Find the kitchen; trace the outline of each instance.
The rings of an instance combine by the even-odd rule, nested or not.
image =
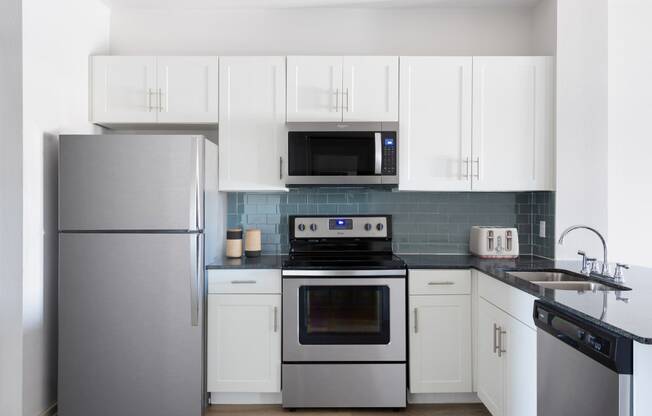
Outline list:
[[[57,7],[37,0],[9,0],[3,22],[2,119],[2,366],[0,414],[202,414],[256,414],[309,408],[342,409],[373,408],[451,414],[645,414],[652,406],[644,393],[650,384],[648,256],[643,247],[649,201],[640,188],[648,183],[641,124],[650,92],[640,48],[651,35],[643,23],[650,6],[636,0],[596,2],[553,0],[363,2],[359,1],[177,2],[67,0]],[[600,233],[580,229],[561,236],[575,224],[586,224]],[[156,286],[133,277],[158,278]],[[592,383],[571,376],[585,373]]]

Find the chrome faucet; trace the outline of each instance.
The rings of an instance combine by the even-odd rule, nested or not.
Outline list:
[[[600,232],[593,228],[588,226],[582,225],[575,225],[570,227],[563,231],[559,239],[558,244],[563,246],[563,241],[567,234],[574,230],[579,229],[585,229],[591,231],[597,235],[601,241],[603,246],[603,261],[601,274],[604,276],[610,276],[609,271],[608,257],[608,253],[607,244],[605,239]]]

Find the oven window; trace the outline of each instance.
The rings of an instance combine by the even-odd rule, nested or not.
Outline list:
[[[390,340],[389,326],[389,288],[385,286],[302,286],[299,290],[299,343],[304,344],[388,344]]]
[[[374,175],[375,169],[375,143],[373,137],[344,137],[330,136],[322,134],[318,136],[289,136],[289,174],[295,176],[349,176]]]

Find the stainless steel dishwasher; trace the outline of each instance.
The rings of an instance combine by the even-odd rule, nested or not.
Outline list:
[[[633,349],[632,340],[618,334],[577,318],[555,307],[536,300],[534,307],[534,321],[538,328],[537,361],[537,416],[632,416],[632,364]]]

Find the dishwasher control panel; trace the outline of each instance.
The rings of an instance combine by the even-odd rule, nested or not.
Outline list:
[[[546,332],[560,341],[620,373],[631,374],[633,362],[632,363],[633,347],[632,340],[621,335],[579,318],[559,309],[554,308],[550,305],[545,305],[540,301],[536,301],[534,307],[534,322],[538,329]]]

